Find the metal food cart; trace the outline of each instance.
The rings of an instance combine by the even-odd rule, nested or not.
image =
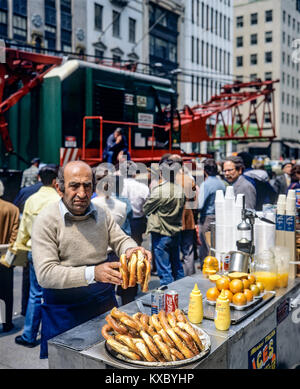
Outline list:
[[[231,369],[292,368],[300,363],[300,279],[289,279],[288,288],[276,289],[276,294],[266,301],[262,300],[253,307],[243,311],[232,312],[232,323],[228,331],[222,331],[216,330],[213,319],[212,307],[205,302],[206,290],[213,284],[201,274],[195,274],[169,284],[168,289],[177,291],[179,295],[179,308],[186,312],[188,306],[190,293],[196,282],[204,298],[204,321],[198,326],[210,336],[211,344],[210,353],[202,359],[192,363],[180,366],[180,369]],[[139,369],[143,368],[119,360],[110,355],[106,349],[104,340],[101,334],[101,328],[105,322],[106,313],[55,337],[48,342],[49,358],[49,368],[78,369],[103,369],[107,368],[130,369]],[[119,308],[130,314],[140,311],[137,302],[132,302]],[[139,299],[143,304],[144,313],[151,314],[150,301],[150,292]]]

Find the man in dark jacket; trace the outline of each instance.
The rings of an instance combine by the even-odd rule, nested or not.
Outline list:
[[[127,159],[130,159],[130,156],[128,152],[128,146],[126,138],[124,134],[123,133],[122,128],[117,128],[107,139],[106,147],[105,148],[103,154],[103,161],[114,164],[119,160],[121,156],[125,154],[127,155]]]

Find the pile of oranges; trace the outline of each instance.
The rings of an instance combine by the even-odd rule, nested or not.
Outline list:
[[[218,259],[212,256],[207,256],[204,260],[202,271],[204,275],[205,276],[207,277],[213,274],[216,274],[219,270],[219,264]]]
[[[210,277],[211,281],[215,282],[216,286],[208,289],[206,295],[207,300],[212,301],[216,301],[223,288],[225,290],[225,294],[230,302],[238,306],[242,306],[252,301],[255,296],[259,296],[264,290],[264,285],[260,282],[256,282],[255,276],[251,274],[246,274],[240,278],[236,278],[232,279],[228,276],[220,276]]]

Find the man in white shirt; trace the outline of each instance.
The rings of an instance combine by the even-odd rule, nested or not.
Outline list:
[[[124,178],[123,185],[123,189],[121,195],[128,198],[131,204],[133,215],[131,222],[131,236],[137,243],[139,246],[143,240],[143,234],[146,230],[147,224],[147,220],[145,215],[143,211],[143,206],[145,202],[149,195],[149,189],[147,185],[141,182],[136,179],[136,173],[139,167],[132,161],[126,161],[120,165],[120,173]]]

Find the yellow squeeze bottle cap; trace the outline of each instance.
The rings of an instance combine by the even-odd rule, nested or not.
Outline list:
[[[194,293],[192,294],[196,294],[200,295],[201,293],[198,287],[197,282],[194,286],[194,288],[192,292]]]

